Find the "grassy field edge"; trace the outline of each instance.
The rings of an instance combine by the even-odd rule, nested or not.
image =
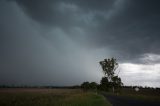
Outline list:
[[[0,95],[0,106],[112,106],[107,99],[103,96],[94,92],[83,92],[82,90],[78,89],[38,89],[17,89],[13,90],[11,89],[2,92],[1,90]]]

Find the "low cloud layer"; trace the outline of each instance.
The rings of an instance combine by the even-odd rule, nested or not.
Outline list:
[[[124,67],[121,76],[126,85],[132,81],[136,86],[136,83],[132,79],[127,82],[126,78],[128,79],[131,74],[126,75],[128,68],[122,64],[133,64],[150,65],[159,64],[160,51],[158,48],[160,44],[159,41],[160,13],[159,15],[160,10],[159,6],[160,2],[157,0],[152,1],[146,0],[133,0],[135,1],[127,0],[104,0],[100,1],[96,0],[43,0],[2,0],[0,3],[0,52],[0,62],[2,66],[0,68],[0,84],[38,84],[68,85],[79,84],[84,81],[99,81],[103,74],[98,63],[101,60],[108,57],[116,57],[119,63]],[[150,86],[156,86],[159,80],[157,76],[148,80],[155,82],[155,85],[146,84],[145,78],[146,74],[142,74],[139,81],[139,84]],[[137,69],[136,76],[143,70]],[[152,68],[150,71],[154,73]],[[159,73],[159,70],[155,71]]]

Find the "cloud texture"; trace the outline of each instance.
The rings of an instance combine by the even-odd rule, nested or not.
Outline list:
[[[160,40],[160,30],[159,32],[160,24],[160,8],[159,6],[160,2],[157,0],[149,1],[151,0],[100,0],[102,1],[94,0],[21,0],[2,0],[0,3],[0,49],[0,62],[2,66],[0,68],[1,84],[42,84],[67,85],[78,84],[86,80],[93,81],[99,81],[102,75],[100,67],[98,63],[101,60],[108,57],[116,57],[121,65],[122,64],[124,72],[129,71],[124,64],[144,65],[159,64],[159,59],[155,60],[160,54],[160,49],[157,48],[160,46],[159,38]],[[121,75],[126,85],[128,83],[126,79],[127,77],[125,73]],[[142,78],[139,79],[141,85],[146,85],[140,79],[146,79],[145,74],[142,74]],[[153,80],[156,84],[160,79]],[[140,68],[137,73],[144,70]],[[159,69],[155,71],[159,74]],[[152,77],[148,80],[152,81]]]

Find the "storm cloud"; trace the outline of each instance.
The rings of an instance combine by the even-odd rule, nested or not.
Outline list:
[[[97,48],[104,47],[112,48],[116,50],[120,51],[121,55],[126,54],[123,58],[130,59],[137,57],[146,53],[152,53],[159,54],[160,52],[158,48],[159,44],[159,36],[160,32],[159,31],[160,24],[159,17],[160,19],[159,11],[160,13],[159,5],[159,1],[155,0],[151,3],[145,0],[140,1],[136,0],[132,1],[120,0],[102,0],[100,3],[96,0],[87,0],[89,1],[83,0],[80,1],[76,0],[59,1],[45,0],[47,1],[41,0],[30,1],[24,0],[18,0],[17,3],[21,6],[25,13],[29,15],[32,19],[44,25],[55,27],[58,27],[65,31],[70,37],[80,43],[82,42],[90,48]]]
[[[131,74],[126,74],[127,72],[133,69],[133,67],[138,67],[135,76],[142,75],[138,79],[141,85],[156,86],[160,86],[157,84],[159,80],[158,77],[154,78],[155,85],[149,85],[152,83],[143,83],[148,81],[152,82],[152,78],[148,79],[144,76],[146,76],[143,65],[147,65],[147,66],[160,64],[159,58],[160,54],[160,49],[158,49],[160,45],[159,38],[160,40],[160,30],[159,32],[160,24],[160,6],[159,8],[160,1],[156,0],[151,1],[149,0],[103,0],[100,1],[96,0],[2,0],[0,3],[0,49],[1,64],[0,75],[1,77],[0,84],[41,84],[66,85],[79,84],[85,80],[98,82],[102,76],[102,73],[98,62],[105,58],[116,57],[121,66],[122,73],[120,75],[125,83],[126,85],[135,79],[127,80]],[[123,64],[132,64],[130,70]],[[159,74],[159,70],[154,70],[151,68],[151,72]]]

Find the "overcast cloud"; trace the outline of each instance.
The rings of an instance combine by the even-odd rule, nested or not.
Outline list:
[[[159,47],[160,31],[159,32],[160,24],[160,0],[100,0],[102,1],[94,0],[1,0],[0,3],[0,67],[0,84],[35,85],[70,85],[79,84],[85,81],[95,81],[99,83],[99,81],[103,75],[102,71],[98,63],[105,58],[116,57],[120,65],[120,75],[125,85],[138,85],[160,87],[160,71],[158,67],[160,66],[160,51]],[[151,77],[147,77],[149,73]]]

